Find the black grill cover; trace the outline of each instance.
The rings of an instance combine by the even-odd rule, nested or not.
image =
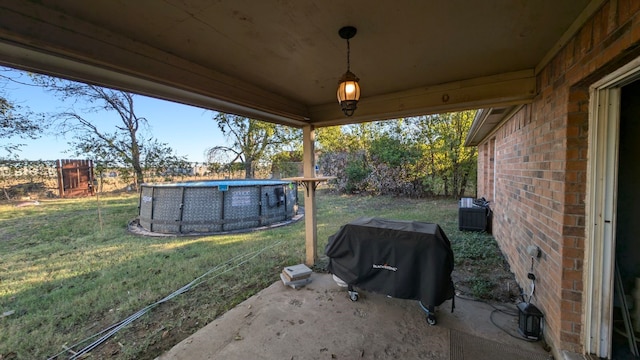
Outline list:
[[[334,274],[349,285],[398,298],[419,300],[425,305],[438,306],[455,295],[451,275],[453,268],[453,254],[448,238],[438,224],[410,221],[387,220],[378,218],[360,218],[341,227],[339,231],[330,237],[324,253],[330,258],[328,271]]]

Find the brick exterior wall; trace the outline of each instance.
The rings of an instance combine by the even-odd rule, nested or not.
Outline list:
[[[521,287],[528,291],[530,282],[526,274],[531,271],[532,260],[526,251],[528,245],[540,246],[542,257],[534,261],[533,272],[537,278],[534,302],[545,314],[545,338],[555,351],[566,350],[580,353],[584,352],[584,305],[585,205],[587,169],[589,85],[640,54],[640,0],[612,0],[605,3],[585,25],[537,75],[538,94],[532,104],[526,105],[478,146],[478,195],[491,200],[494,212],[493,233],[507,259]],[[495,199],[492,193],[495,180]]]

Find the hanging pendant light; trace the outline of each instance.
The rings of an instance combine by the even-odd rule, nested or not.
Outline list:
[[[357,107],[360,96],[359,78],[350,71],[350,45],[349,40],[356,34],[357,30],[355,27],[349,26],[345,26],[339,30],[339,36],[347,41],[347,71],[341,77],[337,91],[337,98],[343,112],[347,116],[352,116]]]

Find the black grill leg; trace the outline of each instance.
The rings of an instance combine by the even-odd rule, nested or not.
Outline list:
[[[437,320],[435,314],[435,306],[432,305],[424,306],[420,300],[419,304],[422,309],[427,315],[426,320],[429,325],[435,325],[437,324]]]
[[[431,312],[427,314],[426,320],[429,325],[435,325],[437,324],[437,320],[435,315],[436,314]]]
[[[348,292],[350,300],[355,302],[356,301],[358,300],[359,296],[358,292],[354,289],[353,285],[348,284]]]

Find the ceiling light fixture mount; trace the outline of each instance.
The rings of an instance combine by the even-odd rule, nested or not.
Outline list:
[[[347,116],[352,116],[357,107],[360,96],[360,87],[358,83],[359,79],[357,76],[350,71],[350,46],[349,39],[353,38],[357,32],[356,28],[352,26],[344,26],[339,31],[339,36],[347,41],[347,70],[340,79],[337,91],[337,98],[343,112]]]

